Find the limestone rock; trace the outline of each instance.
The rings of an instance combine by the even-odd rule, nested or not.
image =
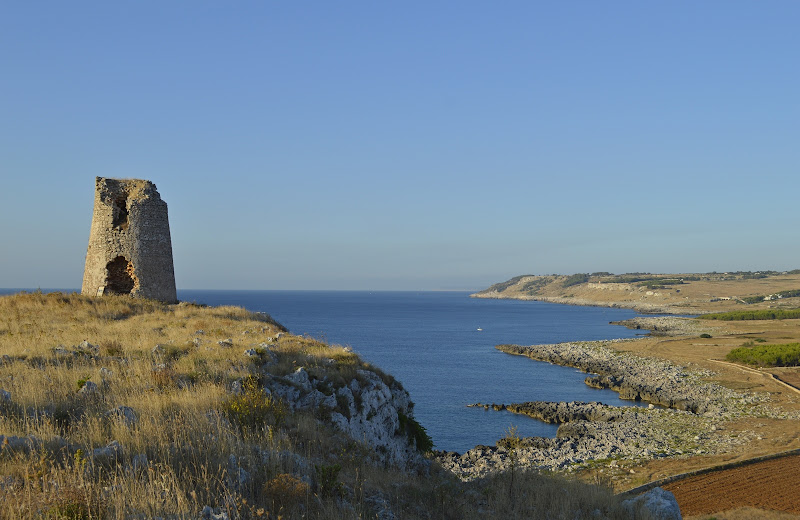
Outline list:
[[[303,367],[299,367],[294,373],[286,377],[287,380],[293,383],[299,387],[303,392],[307,392],[311,391],[312,387],[307,371]]]
[[[83,353],[89,353],[95,355],[99,354],[99,347],[88,342],[88,340],[83,340],[76,348],[76,350]]]
[[[138,422],[138,418],[132,408],[125,406],[119,406],[115,408],[106,412],[105,416],[109,418],[114,418],[119,420],[123,422],[126,426],[130,427],[136,425]]]
[[[205,506],[202,510],[200,514],[200,520],[229,520],[229,517],[227,513],[223,511],[217,512],[210,506]]]
[[[146,454],[140,453],[133,457],[130,469],[135,473],[139,473],[145,470],[149,467],[149,462]]]
[[[250,473],[244,469],[238,464],[237,457],[233,454],[229,455],[228,468],[228,486],[236,490],[241,490],[245,488],[251,479]]]
[[[53,353],[57,356],[61,357],[62,356],[70,356],[74,353],[67,349],[62,345],[57,346],[53,348]]]
[[[99,390],[97,384],[91,381],[86,381],[80,389],[79,393],[86,395],[90,395],[95,393]]]
[[[337,411],[331,414],[333,423],[356,440],[360,440],[384,453],[388,462],[402,466],[419,465],[422,461],[421,457],[407,437],[400,430],[400,413],[411,418],[413,415],[410,397],[406,391],[400,388],[390,389],[377,373],[366,370],[358,370],[357,373],[361,382],[354,380],[346,387],[339,389],[337,393],[347,398],[349,418]],[[361,407],[357,406],[353,397],[356,392],[361,396]]]
[[[30,451],[36,449],[40,444],[39,439],[32,435],[24,437],[0,435],[0,452],[10,449],[11,450],[19,450]]]
[[[104,447],[94,449],[92,454],[95,459],[99,459],[101,461],[116,461],[116,459],[122,455],[123,449],[121,444],[118,441],[114,440]]]
[[[623,505],[629,512],[633,513],[639,510],[645,510],[649,515],[649,517],[655,520],[682,520],[680,509],[674,494],[659,487],[656,487],[637,497],[624,501]]]

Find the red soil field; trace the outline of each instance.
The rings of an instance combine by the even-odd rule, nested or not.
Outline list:
[[[748,506],[758,508],[800,514],[800,455],[794,455],[686,478],[663,486],[674,494],[680,506],[683,516],[690,516],[715,513]]]

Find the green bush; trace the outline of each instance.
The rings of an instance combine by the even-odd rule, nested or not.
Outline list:
[[[287,414],[287,408],[281,400],[270,395],[266,395],[262,389],[253,384],[243,384],[243,394],[231,396],[224,404],[224,410],[231,422],[244,430],[250,429],[255,430],[264,428],[268,426],[277,427],[281,426]]]
[[[344,493],[344,485],[338,480],[339,474],[342,468],[338,463],[332,465],[315,465],[318,486],[320,494],[324,497],[341,497]]]
[[[634,283],[652,280],[657,278],[647,273],[629,273],[624,275],[619,275],[612,279],[607,282],[620,283]]]
[[[663,289],[673,285],[679,285],[684,283],[682,279],[668,278],[657,278],[655,279],[642,281],[637,283],[637,285],[650,289]]]
[[[785,310],[775,309],[763,309],[765,310],[741,311],[733,311],[729,312],[705,314],[697,317],[699,319],[729,321],[768,320],[796,319],[800,317],[800,309],[789,309]]]
[[[588,282],[589,281],[589,277],[588,273],[578,273],[567,277],[562,283],[562,285],[564,288]]]
[[[427,432],[425,428],[414,419],[398,411],[399,425],[399,433],[405,433],[409,440],[409,443],[413,441],[417,450],[423,453],[431,451],[434,445],[433,441]]]
[[[793,343],[791,344],[761,345],[743,346],[732,350],[726,357],[726,360],[750,365],[772,367],[800,366],[800,343]]]

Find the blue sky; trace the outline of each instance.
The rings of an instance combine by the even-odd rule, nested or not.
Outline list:
[[[80,287],[90,224],[95,176],[146,178],[155,182],[169,209],[178,289],[474,289],[517,275],[603,271],[685,272],[800,268],[800,230],[797,207],[800,190],[800,35],[800,2],[726,1],[412,2],[4,2],[0,10],[0,287]]]

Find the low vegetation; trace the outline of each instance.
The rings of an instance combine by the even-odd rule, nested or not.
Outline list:
[[[736,311],[704,314],[697,317],[697,319],[709,320],[732,321],[765,320],[772,320],[795,319],[800,318],[800,309],[764,309],[760,310]]]
[[[585,273],[580,273],[568,276],[562,283],[562,286],[565,288],[584,283],[587,283],[589,280],[589,274]]]
[[[770,295],[759,295],[743,297],[741,300],[748,304],[751,304],[778,299],[800,297],[800,289],[790,290],[780,291]]]
[[[363,361],[349,349],[290,334],[268,316],[233,307],[209,307],[191,304],[170,305],[115,296],[92,298],[71,294],[37,292],[0,296],[0,518],[30,519],[261,518],[394,518],[414,519],[507,518],[631,518],[609,489],[520,468],[512,475],[500,474],[465,484],[433,463],[413,471],[384,465],[379,452],[333,428],[329,414],[312,409],[299,411],[265,390],[269,380],[284,380],[300,367],[332,389],[372,370],[391,388],[399,387],[399,382]],[[433,446],[422,425],[405,416],[400,429],[421,452]]]
[[[528,276],[533,276],[531,275],[521,275],[512,278],[504,282],[499,282],[501,283],[494,284],[487,289],[487,291],[493,291],[502,292],[512,286],[517,284],[520,280]]]
[[[763,367],[779,367],[800,366],[800,343],[765,345],[757,345],[753,343],[749,343],[738,348],[734,349],[725,356],[728,361]]]

